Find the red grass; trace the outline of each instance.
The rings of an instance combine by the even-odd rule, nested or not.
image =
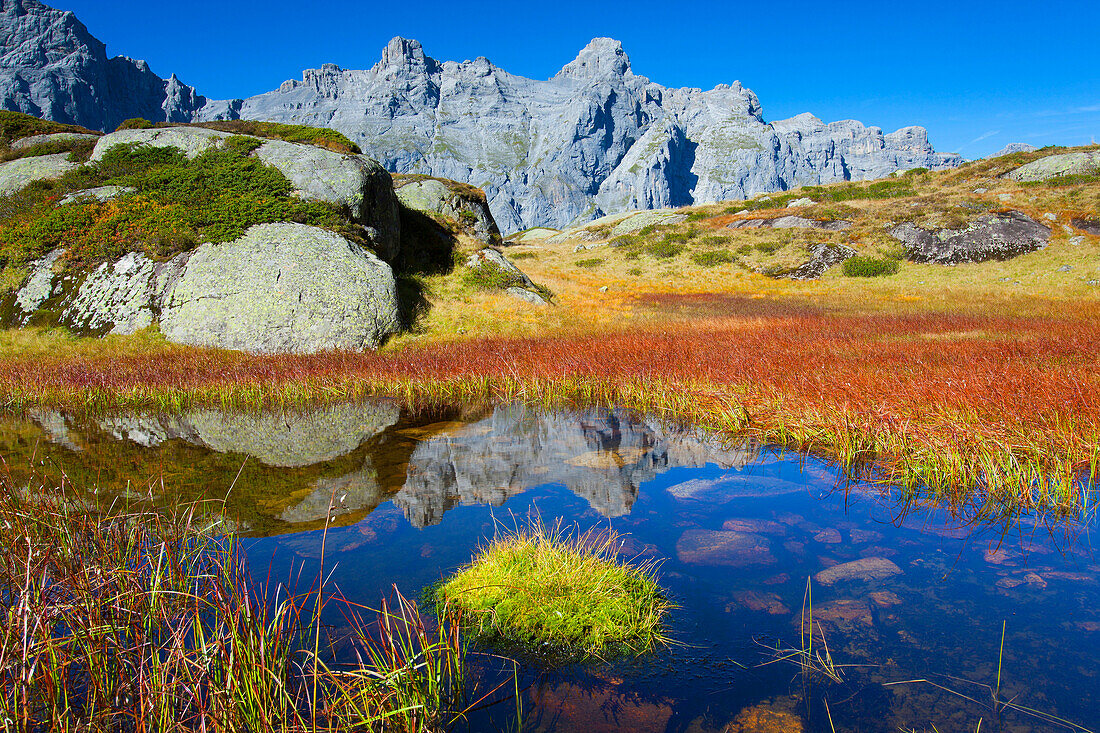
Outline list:
[[[61,358],[33,362],[16,358],[0,362],[0,394],[19,404],[72,400],[88,394],[108,403],[113,395],[131,404],[169,391],[203,398],[258,386],[278,400],[278,388],[304,385],[308,394],[337,397],[354,392],[356,383],[411,383],[431,390],[432,385],[471,378],[506,383],[594,383],[687,396],[694,417],[708,409],[729,411],[731,400],[739,404],[765,436],[786,435],[805,445],[816,432],[825,447],[836,447],[841,433],[860,436],[892,435],[891,443],[915,443],[933,450],[983,444],[1053,459],[1064,471],[1095,458],[1100,425],[1100,325],[1091,320],[950,315],[828,315],[793,308],[755,317],[732,301],[727,308],[740,316],[669,322],[665,328],[576,336],[467,340],[410,348],[396,355],[333,353],[308,356],[259,356],[207,350],[124,358]]]

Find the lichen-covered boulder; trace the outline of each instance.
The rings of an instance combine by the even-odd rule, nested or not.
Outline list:
[[[120,130],[103,136],[98,141],[90,158],[92,162],[99,161],[110,149],[122,145],[147,145],[153,147],[169,147],[179,149],[189,160],[197,157],[203,153],[221,146],[226,139],[233,135],[230,133],[196,127],[165,127],[160,128]]]
[[[264,143],[253,153],[263,162],[276,168],[290,181],[299,196],[311,200],[320,201],[347,208],[353,220],[365,227],[377,253],[387,260],[393,260],[398,255],[400,230],[398,205],[390,175],[378,162],[364,155],[347,155],[310,145],[273,140]]]
[[[1044,181],[1068,175],[1089,175],[1100,174],[1100,152],[1075,152],[1048,156],[1022,166],[1006,174],[1007,178],[1019,182],[1033,182]]]
[[[335,349],[355,350],[374,349],[399,329],[398,298],[391,267],[360,246],[332,232],[300,224],[279,223],[253,226],[240,239],[222,244],[204,244],[188,255],[179,276],[164,295],[160,319],[161,330],[170,341],[243,350],[258,353],[304,353]]]
[[[0,196],[10,195],[19,191],[34,181],[57,179],[81,164],[69,160],[69,153],[27,157],[0,164]]]
[[[963,228],[955,230],[947,229],[929,230],[905,223],[893,228],[890,234],[906,246],[907,258],[913,262],[951,265],[966,262],[981,262],[989,260],[1004,260],[1044,248],[1052,234],[1048,228],[1019,211],[1010,211],[981,216]]]
[[[15,293],[11,303],[10,314],[3,325],[23,326],[30,325],[63,326],[77,333],[98,336],[109,334],[131,334],[151,325],[156,319],[164,293],[178,275],[182,262],[181,258],[166,262],[154,262],[140,253],[132,252],[113,262],[102,264],[90,272],[82,273],[58,268],[58,262],[65,252],[61,249],[56,249],[32,265],[30,275],[24,285]]]
[[[727,225],[727,228],[738,229],[772,228],[777,229],[816,229],[828,231],[842,231],[851,227],[851,222],[844,220],[833,220],[829,221],[812,219],[793,215],[781,216],[783,217],[743,219],[734,221]]]
[[[395,182],[396,194],[401,203],[411,209],[431,215],[437,215],[456,221],[474,236],[487,244],[501,241],[500,232],[489,208],[483,192],[466,184],[458,184],[434,178],[420,178],[404,179],[399,177]]]
[[[16,151],[28,149],[39,145],[51,143],[75,143],[88,140],[96,140],[101,136],[87,133],[60,132],[58,133],[34,135],[18,139],[12,142],[10,146],[11,150]]]

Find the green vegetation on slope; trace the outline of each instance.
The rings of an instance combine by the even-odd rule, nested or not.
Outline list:
[[[0,198],[0,266],[17,269],[59,247],[66,247],[66,263],[79,267],[92,266],[134,250],[156,259],[166,259],[205,242],[223,242],[239,238],[251,225],[281,221],[292,221],[328,228],[354,239],[360,236],[344,215],[331,205],[292,198],[292,186],[282,174],[248,155],[258,142],[244,136],[233,136],[222,149],[210,150],[190,161],[177,149],[135,145],[113,147],[100,161],[75,169],[57,181],[40,181],[11,196]],[[80,202],[58,206],[59,199],[69,193],[102,185],[120,185],[135,189],[135,193],[105,202]]]
[[[73,133],[94,134],[98,135],[98,132],[75,125],[64,124],[42,119],[21,113],[10,111],[0,111],[0,146],[7,148],[13,141],[33,135],[50,134],[65,132]]]

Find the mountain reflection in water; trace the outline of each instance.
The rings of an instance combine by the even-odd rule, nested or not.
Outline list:
[[[844,483],[842,474],[823,461],[723,441],[707,433],[616,410],[544,412],[517,407],[444,409],[412,415],[384,401],[292,413],[237,414],[198,409],[177,415],[82,416],[50,412],[0,418],[0,449],[13,473],[30,466],[64,473],[69,484],[88,490],[88,503],[117,495],[158,505],[209,498],[248,528],[247,557],[267,578],[316,580],[323,541],[330,585],[355,602],[372,605],[395,584],[411,596],[464,564],[499,527],[533,515],[587,529],[610,526],[626,535],[621,557],[659,561],[660,580],[678,606],[668,630],[677,644],[652,657],[582,669],[523,669],[527,729],[560,733],[631,730],[659,733],[772,731],[976,731],[1040,732],[1072,729],[991,705],[988,694],[1003,660],[1003,698],[1100,730],[1100,561],[1091,540],[1096,516],[1046,518],[1027,514],[987,521],[930,501],[917,506],[906,493]],[[807,582],[812,584],[815,639],[827,640],[834,660],[847,666],[842,684],[800,675],[791,664],[766,664],[769,648],[799,644]],[[504,730],[512,707],[473,713],[471,730]],[[937,683],[893,684],[917,678]]]

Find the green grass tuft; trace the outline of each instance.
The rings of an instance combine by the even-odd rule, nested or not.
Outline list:
[[[896,274],[900,268],[900,263],[897,259],[887,258],[880,259],[868,256],[856,256],[850,258],[843,263],[843,274],[849,277],[875,277]]]
[[[559,524],[551,528],[535,521],[527,527],[501,533],[466,566],[437,588],[437,602],[462,615],[463,623],[480,639],[544,653],[548,648],[568,658],[603,658],[625,654],[642,654],[668,642],[662,629],[671,605],[654,578],[655,564],[649,561],[635,565],[622,562],[617,556],[623,538],[612,530],[594,530],[578,535],[567,535]]]
[[[696,252],[691,255],[691,260],[696,264],[703,267],[711,267],[724,264],[729,264],[736,261],[736,256],[727,249],[716,249]]]

